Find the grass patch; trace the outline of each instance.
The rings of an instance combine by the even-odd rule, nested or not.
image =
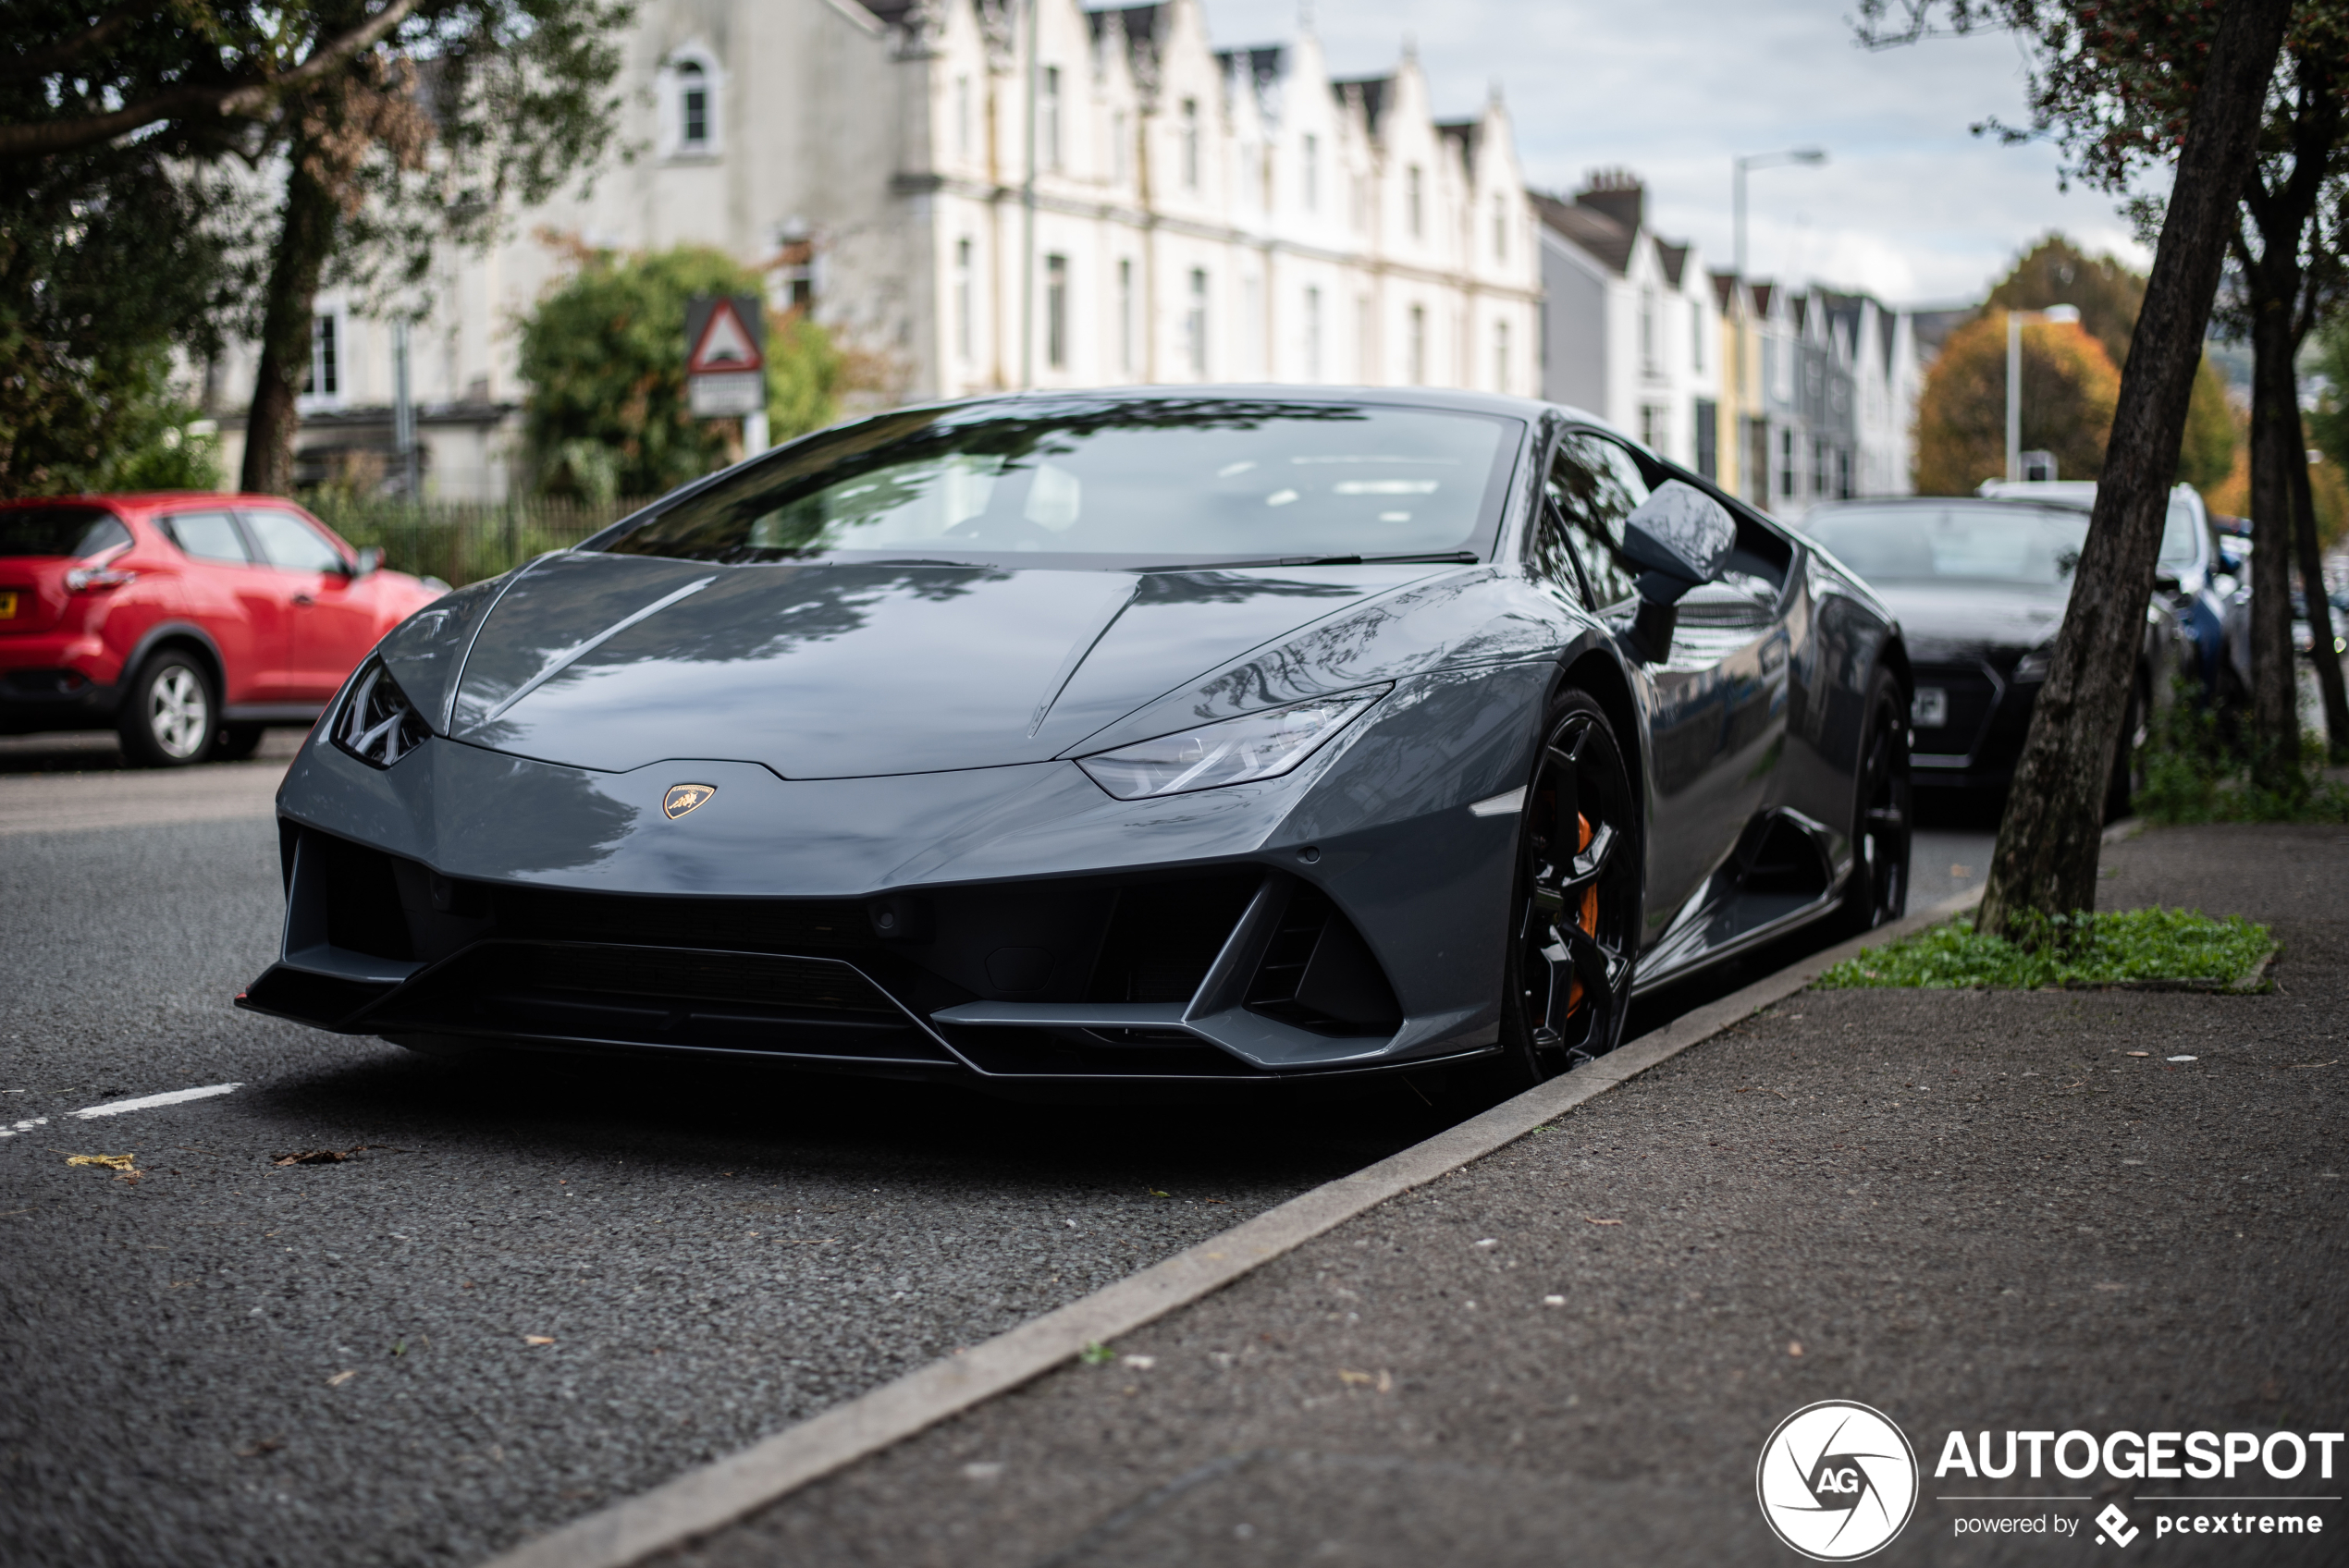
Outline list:
[[[2181,679],[2172,706],[2156,721],[2146,758],[2146,783],[2134,801],[2135,814],[2150,823],[2168,826],[2232,822],[2277,823],[2349,823],[2349,789],[2325,777],[2326,751],[2322,734],[2303,729],[2301,755],[2294,766],[2261,767]]]
[[[2171,984],[2219,987],[2239,982],[2274,946],[2269,929],[2237,917],[2214,918],[2188,910],[2159,908],[2057,916],[2048,941],[2022,944],[1975,932],[1969,919],[1939,925],[1881,949],[1870,949],[1826,972],[1814,984],[1821,988],[1920,987],[1930,988],[2084,986]]]

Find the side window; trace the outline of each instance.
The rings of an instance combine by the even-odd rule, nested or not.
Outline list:
[[[282,569],[300,571],[329,572],[341,570],[345,565],[341,554],[301,520],[289,513],[272,510],[256,510],[242,514],[268,563]]]
[[[241,565],[252,564],[244,542],[230,515],[223,510],[177,513],[161,520],[162,527],[182,552],[194,559]]]
[[[1575,432],[1563,438],[1554,451],[1544,492],[1567,531],[1564,540],[1580,567],[1597,608],[1633,598],[1638,569],[1621,555],[1625,517],[1648,498],[1651,490],[1631,453],[1615,442],[1592,433]]]

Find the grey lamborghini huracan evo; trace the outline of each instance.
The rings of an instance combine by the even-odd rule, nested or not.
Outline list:
[[[288,904],[282,955],[239,999],[257,1011],[442,1054],[494,1047],[605,1053],[748,1056],[824,1069],[1035,1089],[1071,1081],[1264,1083],[1457,1065],[1478,1080],[1528,1084],[1617,1045],[1632,995],[1813,922],[1864,930],[1904,910],[1909,847],[1911,680],[1896,621],[1858,579],[1793,533],[1575,410],[1528,399],[1441,392],[1209,387],[1008,396],[897,410],[807,436],[693,484],[584,542],[449,595],[395,630],[352,676],[292,766],[278,801]]]

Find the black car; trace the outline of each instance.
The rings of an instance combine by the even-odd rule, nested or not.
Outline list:
[[[2089,524],[2089,511],[2075,504],[1974,497],[1917,497],[1834,503],[1818,507],[1803,520],[1802,533],[1872,585],[1900,619],[1912,664],[1913,779],[1921,788],[2003,790],[2016,768],[2037,692],[2046,677]],[[2154,717],[2171,701],[2182,641],[2166,583],[2146,606],[2139,661],[2108,800],[2109,814],[2124,814],[2142,778],[2142,754]]]
[[[653,1055],[730,1055],[1012,1087],[1091,1080],[1253,1084],[1462,1064],[1520,1083],[1613,1047],[1631,994],[1813,922],[1864,928],[1900,913],[1907,895],[1909,669],[1891,616],[1861,582],[1776,525],[1580,413],[1535,401],[1457,393],[1202,389],[1009,397],[899,410],[805,438],[692,485],[589,541],[454,594],[388,636],[314,731],[278,797],[289,907],[282,956],[240,1000],[249,1008],[437,1053],[494,1046]]]

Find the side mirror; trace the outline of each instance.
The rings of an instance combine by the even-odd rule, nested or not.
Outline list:
[[[384,552],[380,547],[370,546],[358,550],[356,562],[350,574],[354,580],[370,575],[381,568]]]
[[[1658,488],[1626,519],[1623,556],[1642,570],[1635,584],[1642,602],[1624,645],[1639,662],[1653,662],[1666,655],[1677,619],[1677,601],[1693,588],[1718,576],[1736,541],[1736,523],[1725,507],[1687,483],[1673,479]]]

